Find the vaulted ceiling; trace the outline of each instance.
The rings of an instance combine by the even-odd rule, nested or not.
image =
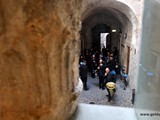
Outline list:
[[[136,18],[132,10],[125,4],[116,0],[85,0],[86,4],[86,6],[81,19],[82,19],[82,22],[83,26],[88,27],[92,27],[98,24],[104,23],[108,25],[112,28],[117,28],[117,27],[121,28],[125,27],[126,23],[131,25],[130,26],[131,28],[132,24],[130,24],[136,20]]]

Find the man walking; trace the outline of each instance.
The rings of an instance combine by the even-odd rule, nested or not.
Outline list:
[[[90,89],[87,88],[87,78],[88,68],[86,64],[86,61],[84,61],[83,64],[80,65],[80,76],[83,83],[83,88],[85,91]]]
[[[115,77],[116,74],[114,70],[110,71],[109,67],[108,69],[107,67],[105,70],[105,84],[104,84],[105,86],[108,82],[112,82],[116,83],[116,75]],[[108,101],[109,103],[111,99],[111,95],[109,90],[106,86],[108,93],[107,98],[108,96]],[[115,93],[115,88],[114,91]]]
[[[105,67],[103,63],[103,61],[104,60],[100,59],[98,69],[99,83],[99,88],[103,90],[105,89],[104,86],[104,77],[105,71]]]

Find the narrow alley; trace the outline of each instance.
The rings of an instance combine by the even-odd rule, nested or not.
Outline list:
[[[133,107],[133,105],[131,101],[132,97],[132,91],[129,85],[126,89],[125,91],[124,88],[124,84],[122,80],[121,80],[117,77],[116,87],[117,86],[116,92],[113,98],[114,99],[109,102],[108,103],[108,99],[106,95],[108,94],[106,88],[105,90],[99,89],[98,82],[99,82],[98,77],[97,75],[96,78],[92,78],[89,73],[88,76],[88,86],[89,90],[85,91],[83,90],[80,96],[79,101],[81,103],[91,104],[89,103],[93,102],[94,104],[103,105],[119,106],[122,107]]]

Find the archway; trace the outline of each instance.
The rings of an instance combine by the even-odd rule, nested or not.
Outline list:
[[[116,47],[118,48],[119,52],[119,61],[121,66],[125,66],[127,69],[128,74],[131,76],[135,76],[136,73],[133,71],[132,73],[133,68],[135,71],[135,66],[133,60],[129,58],[133,57],[137,59],[138,58],[137,54],[135,54],[131,51],[133,51],[140,46],[136,44],[139,39],[138,32],[139,31],[138,24],[138,20],[132,9],[126,4],[122,2],[108,0],[106,1],[103,0],[99,2],[89,2],[87,6],[82,15],[82,30],[81,39],[82,43],[86,43],[85,44],[81,49],[89,49],[93,47],[99,47],[100,45],[99,38],[100,28],[97,27],[104,26],[102,27],[103,29],[105,25],[108,26],[110,35],[110,43],[108,47],[109,47],[111,51]],[[131,78],[134,83],[133,88],[135,87],[135,78]]]
[[[101,47],[100,42],[101,44],[100,39],[101,32],[102,33],[110,33],[111,32],[111,28],[108,26],[104,24],[99,24],[95,25],[92,29],[91,27],[92,39],[93,43],[92,41],[92,47],[95,48],[100,48]]]

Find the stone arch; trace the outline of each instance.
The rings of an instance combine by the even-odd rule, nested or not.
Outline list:
[[[81,40],[87,41],[89,45],[87,47],[91,47],[92,38],[90,37],[91,35],[90,29],[95,25],[101,23],[106,24],[111,26],[111,29],[117,29],[117,33],[116,33],[111,37],[115,40],[112,41],[113,45],[112,49],[115,46],[119,46],[119,49],[121,53],[121,64],[127,66],[128,63],[129,69],[129,73],[131,76],[135,76],[136,72],[131,71],[136,69],[134,64],[133,66],[135,58],[136,60],[138,59],[138,55],[137,54],[133,54],[136,48],[138,52],[139,47],[140,33],[140,27],[139,23],[140,19],[139,15],[141,11],[138,12],[135,8],[135,6],[139,7],[138,2],[134,2],[131,0],[127,1],[123,0],[103,0],[99,1],[94,0],[90,1],[86,1],[86,6],[81,17],[82,25],[82,31]],[[129,57],[130,61],[131,62],[127,63],[127,52],[128,46],[130,49],[130,53]],[[121,36],[119,36],[119,32],[118,29],[121,28],[122,32]]]
[[[136,42],[138,28],[137,29],[138,23],[138,19],[136,15],[130,6],[122,1],[121,2],[116,0],[116,1],[107,0],[107,1],[102,0],[97,2],[93,1],[88,2],[88,3],[85,10],[84,10],[81,18],[82,22],[82,26],[84,22],[87,22],[87,20],[93,18],[98,17],[99,13],[100,14],[106,17],[109,12],[112,13],[112,19],[114,19],[116,18],[119,23],[120,26],[125,26],[126,24],[126,22],[130,24],[132,26],[128,29],[132,29],[127,36],[130,37],[132,37],[131,43],[135,44]],[[101,20],[101,22],[105,22],[103,21]],[[92,23],[94,22],[90,22],[90,24]],[[125,20],[124,18],[125,16]],[[110,22],[109,24],[111,24]]]

